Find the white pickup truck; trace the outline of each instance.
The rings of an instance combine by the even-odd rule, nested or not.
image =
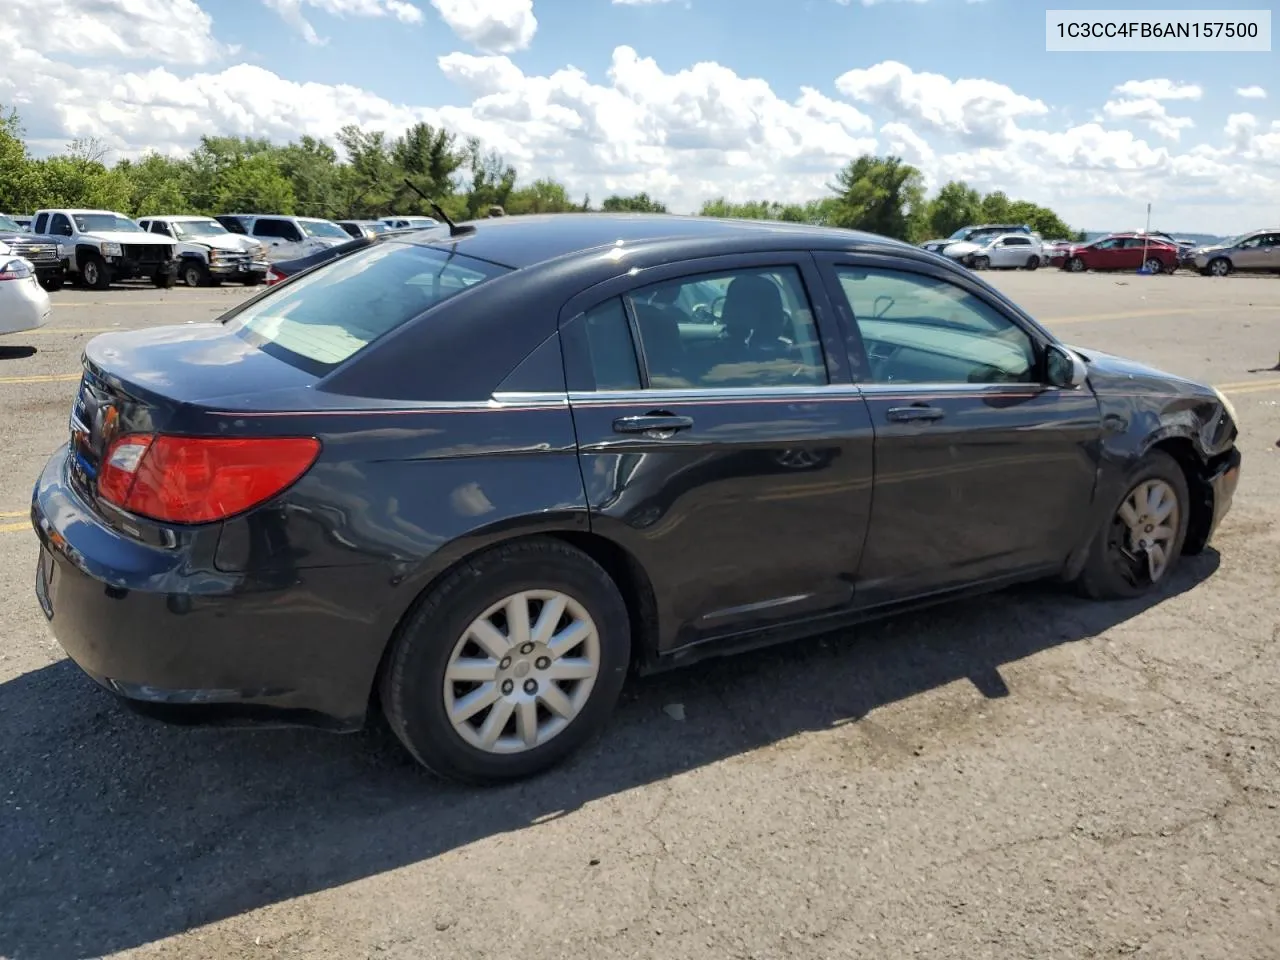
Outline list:
[[[55,238],[66,275],[93,289],[106,289],[112,282],[134,278],[148,278],[158,287],[166,288],[174,284],[178,264],[173,241],[169,238],[147,233],[136,222],[115,211],[74,209],[37,210],[33,224],[33,233]]]
[[[194,287],[219,284],[223,280],[235,281],[248,285],[264,284],[269,264],[264,245],[249,237],[234,233],[210,216],[179,215],[140,217],[138,224],[149,233],[172,238],[176,242],[179,261],[178,275],[187,286]]]

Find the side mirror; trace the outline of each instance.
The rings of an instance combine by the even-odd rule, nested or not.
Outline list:
[[[1047,379],[1050,385],[1066,389],[1077,389],[1086,383],[1088,372],[1087,367],[1083,360],[1073,352],[1058,344],[1050,344],[1046,351],[1046,367]]]

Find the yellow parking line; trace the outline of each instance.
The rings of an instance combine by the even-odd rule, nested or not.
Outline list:
[[[21,510],[19,511],[12,511],[0,512],[0,519],[7,519],[17,517],[24,517],[29,515],[29,510]]]
[[[1072,315],[1055,318],[1037,318],[1042,324],[1049,326],[1101,321],[1202,314],[1207,313],[1206,308],[1162,308],[1114,313],[1104,314]],[[1252,306],[1241,312],[1245,315],[1254,312],[1273,312],[1280,310],[1280,306]]]
[[[134,300],[125,300],[64,302],[60,300],[54,300],[55,309],[81,308],[107,306],[123,307],[144,306],[206,305],[221,304],[234,305],[235,301],[229,302],[225,299],[213,299],[195,300],[181,299],[156,301]]]
[[[61,374],[6,377],[0,377],[0,384],[25,384],[78,381],[82,374],[76,374]]]
[[[1271,380],[1269,381],[1257,381],[1250,383],[1231,384],[1217,387],[1224,393],[1233,394],[1255,393],[1276,390],[1280,390],[1280,380]]]
[[[23,522],[21,523],[14,523],[0,524],[0,533],[7,532],[16,532],[22,530],[32,530],[31,522]]]

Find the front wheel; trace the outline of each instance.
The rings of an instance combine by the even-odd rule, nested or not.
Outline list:
[[[983,256],[973,257],[972,264],[974,270],[984,270],[990,268],[990,261],[989,257]]]
[[[174,275],[166,271],[160,271],[153,275],[152,280],[155,287],[162,289],[166,289],[170,288],[174,285],[175,279]]]
[[[1147,271],[1152,274],[1158,274],[1164,271],[1164,263],[1158,258],[1152,257],[1147,259],[1144,265]]]
[[[1072,257],[1067,262],[1068,270],[1071,272],[1083,272],[1085,269],[1085,264],[1083,260],[1078,257]]]
[[[1126,480],[1125,491],[1094,538],[1079,583],[1082,592],[1096,599],[1129,598],[1141,595],[1167,581],[1181,554],[1189,519],[1189,495],[1186,477],[1178,463],[1169,455],[1157,450],[1150,453],[1141,461]]]
[[[538,538],[502,545],[469,560],[428,591],[394,643],[381,678],[381,704],[393,731],[416,759],[439,776],[466,782],[494,783],[527,777],[553,766],[571,754],[602,727],[618,699],[630,661],[630,623],[625,603],[609,574],[584,553],[557,540]]]
[[[209,274],[207,268],[201,261],[192,259],[185,262],[181,269],[181,276],[185,285],[192,288],[202,287],[209,282]]]
[[[110,275],[104,260],[98,254],[90,254],[84,258],[80,264],[80,276],[83,284],[90,289],[101,290],[107,289],[110,284]]]
[[[1026,269],[1033,271],[1039,268],[1041,262],[1038,256],[1033,255],[1028,260],[1026,264]]]
[[[1225,277],[1232,271],[1232,264],[1225,258],[1220,257],[1211,261],[1208,265],[1208,271],[1209,275],[1217,277]]]

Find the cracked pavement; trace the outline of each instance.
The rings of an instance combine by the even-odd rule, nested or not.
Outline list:
[[[1280,389],[1243,389],[1231,395],[1242,421],[1243,476],[1233,510],[1207,553],[1187,560],[1159,598],[1091,604],[1053,585],[1035,585],[630,684],[611,726],[568,766],[532,782],[486,792],[441,785],[417,770],[381,726],[348,738],[297,730],[230,731],[167,727],[124,711],[61,657],[32,595],[36,539],[20,525],[34,475],[64,434],[72,381],[0,384],[8,404],[0,494],[0,560],[10,589],[0,600],[0,730],[0,957],[24,960],[125,956],[208,958],[776,958],[809,957],[1101,958],[1120,957],[1256,960],[1280,957],[1280,455]],[[1043,271],[988,276],[1065,338],[1219,384],[1263,383],[1280,349],[1280,279],[1080,276]],[[52,328],[0,350],[4,378],[72,374],[91,330],[208,318],[245,293],[230,289],[58,293]],[[683,721],[663,710],[682,703]]]

